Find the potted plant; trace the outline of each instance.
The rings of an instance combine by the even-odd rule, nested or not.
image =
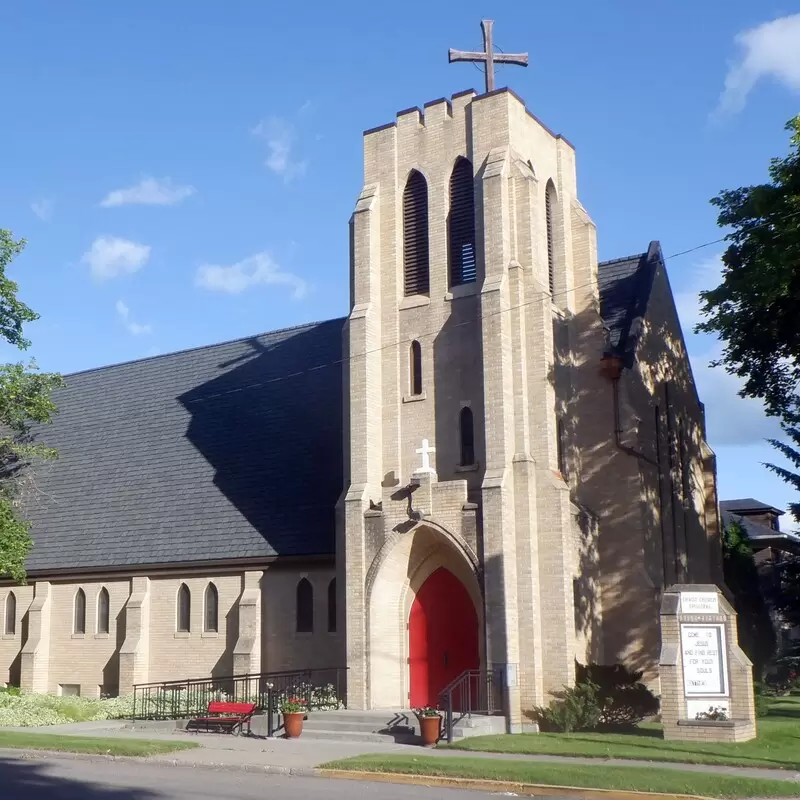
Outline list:
[[[307,712],[306,704],[296,696],[284,701],[281,707],[281,712],[283,716],[285,734],[286,738],[297,738],[301,735],[303,727],[303,722]]]
[[[419,720],[422,739],[424,747],[435,747],[441,735],[441,713],[437,708],[428,706],[418,708],[414,708],[414,712]]]

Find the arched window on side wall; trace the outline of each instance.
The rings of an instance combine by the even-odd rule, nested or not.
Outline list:
[[[97,605],[97,634],[108,634],[110,629],[110,597],[107,590],[104,586],[98,594]]]
[[[406,296],[428,294],[430,285],[429,272],[428,205],[428,192],[426,180],[420,172],[412,169],[405,187],[403,197],[403,244],[404,292]]]
[[[336,593],[336,579],[333,577],[328,586],[328,632],[335,633],[337,629],[337,616]]]
[[[556,255],[555,244],[555,233],[554,220],[556,212],[557,196],[553,182],[550,180],[547,184],[545,192],[545,204],[547,251],[548,273],[549,287],[553,301],[555,302]]]
[[[85,634],[86,628],[86,594],[80,587],[75,594],[74,603],[74,611],[73,634]]]
[[[460,460],[461,466],[469,466],[475,464],[474,431],[473,413],[469,407],[462,407],[460,414],[459,424],[460,432],[460,452],[461,456]]]
[[[10,591],[6,597],[5,608],[4,631],[5,635],[14,635],[16,632],[16,612],[17,606],[16,597],[13,591]]]
[[[466,158],[458,157],[450,177],[449,193],[448,235],[449,253],[449,273],[450,287],[475,282],[477,278],[475,235],[475,213],[473,171],[472,165]]]
[[[219,604],[218,591],[214,583],[209,583],[205,590],[204,605],[204,628],[205,632],[218,632],[218,608]]]
[[[296,592],[296,632],[313,632],[314,620],[314,607],[313,587],[307,578],[303,578],[298,582]]]
[[[187,584],[181,584],[177,597],[177,632],[189,632],[191,623],[191,594]]]
[[[411,342],[410,351],[410,392],[413,396],[422,394],[422,360],[421,345],[417,340]]]

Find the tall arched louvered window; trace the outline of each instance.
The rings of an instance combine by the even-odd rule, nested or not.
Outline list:
[[[110,598],[107,590],[104,586],[98,594],[97,605],[97,634],[108,634],[110,629]]]
[[[411,342],[410,351],[410,392],[413,396],[422,394],[422,362],[421,345],[417,340]]]
[[[73,634],[85,634],[86,626],[86,596],[84,590],[79,588],[75,594],[74,603],[74,611]]]
[[[13,591],[10,591],[6,597],[5,606],[5,610],[4,631],[5,635],[14,635],[16,632],[16,614],[17,606],[16,597]]]
[[[218,632],[218,608],[219,604],[218,591],[214,583],[209,583],[205,590],[204,605],[204,628],[205,632]]]
[[[191,623],[191,594],[187,584],[181,584],[177,597],[177,628],[178,632],[189,632]]]
[[[556,259],[554,225],[554,219],[556,212],[557,196],[553,182],[550,180],[547,184],[545,194],[546,235],[547,241],[547,253],[549,288],[554,300],[555,298],[555,283]]]
[[[314,620],[314,606],[313,587],[307,578],[303,578],[298,582],[296,592],[296,632],[313,632]]]
[[[428,200],[427,182],[420,172],[412,170],[407,181],[403,196],[403,253],[404,275],[404,292],[406,296],[421,294],[428,294],[430,285],[429,276]]]
[[[460,449],[461,457],[460,462],[462,466],[469,466],[475,464],[474,431],[474,426],[473,413],[469,407],[463,407],[460,413],[459,425],[460,429]]]
[[[450,177],[448,227],[449,261],[449,277],[451,286],[475,282],[477,277],[475,234],[475,213],[473,171],[471,163],[465,158],[458,157]]]
[[[328,632],[335,633],[337,629],[337,615],[336,592],[336,579],[333,577],[328,586]]]

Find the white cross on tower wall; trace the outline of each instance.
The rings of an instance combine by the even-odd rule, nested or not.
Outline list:
[[[415,470],[415,474],[434,474],[435,470],[431,467],[430,458],[430,454],[436,452],[436,448],[430,446],[428,438],[422,440],[422,446],[415,451],[422,456],[422,466]]]

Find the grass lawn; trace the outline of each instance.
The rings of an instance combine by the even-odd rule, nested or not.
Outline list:
[[[365,772],[383,772],[548,785],[608,789],[623,791],[652,791],[675,794],[685,794],[724,798],[759,797],[787,797],[800,796],[800,782],[753,779],[712,773],[692,772],[649,767],[591,766],[507,760],[479,759],[466,756],[440,757],[387,756],[374,754],[322,764],[320,769],[335,769]]]
[[[783,697],[772,702],[769,716],[757,719],[758,738],[746,743],[708,743],[669,741],[663,740],[659,725],[641,726],[636,732],[621,734],[587,733],[559,734],[525,734],[471,737],[448,747],[458,750],[607,758],[615,758],[787,769],[800,769],[800,697]]]
[[[197,747],[198,743],[179,741],[163,741],[117,738],[84,737],[68,735],[45,734],[9,731],[0,731],[0,748],[6,748],[96,754],[105,754],[119,756],[147,756],[163,754]]]

